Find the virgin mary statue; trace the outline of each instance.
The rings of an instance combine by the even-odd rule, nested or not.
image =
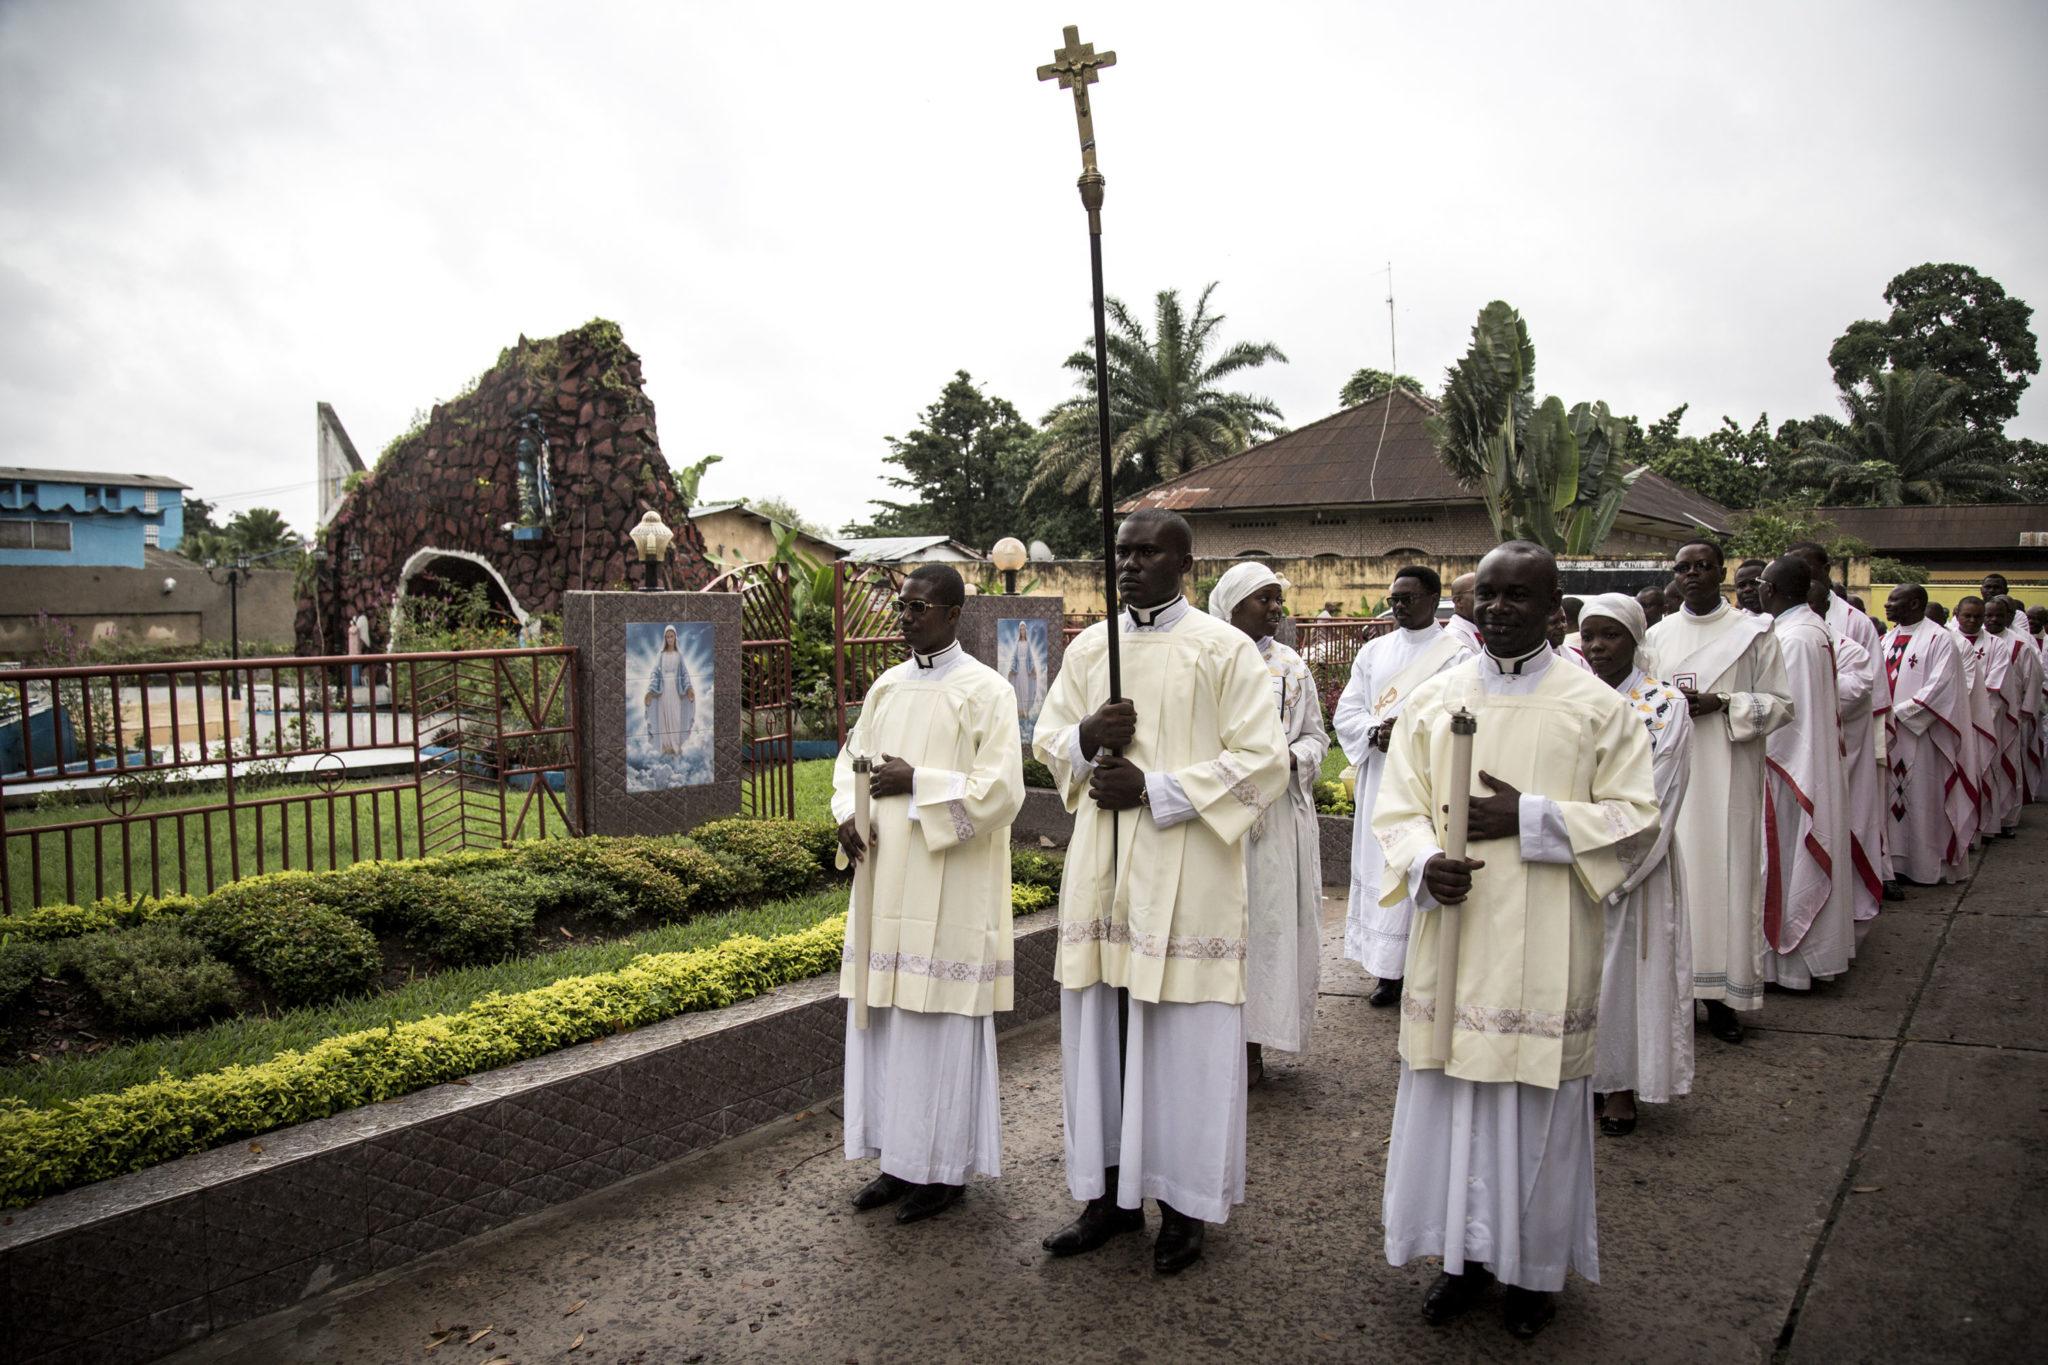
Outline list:
[[[674,755],[682,751],[693,728],[696,699],[694,685],[679,650],[677,632],[673,625],[664,629],[662,649],[653,667],[644,699],[650,736],[662,755]]]

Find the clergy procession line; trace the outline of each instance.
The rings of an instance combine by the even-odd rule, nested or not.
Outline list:
[[[1803,993],[1842,976],[1898,883],[1954,882],[1985,840],[2011,834],[2043,789],[2043,609],[2025,615],[1995,575],[1941,627],[1916,586],[1893,591],[1883,638],[1812,543],[1738,566],[1729,603],[1721,548],[1703,539],[1678,548],[1666,587],[1568,600],[1548,550],[1509,541],[1452,584],[1453,617],[1438,625],[1439,576],[1421,565],[1397,570],[1388,598],[1397,629],[1361,649],[1329,727],[1355,770],[1356,811],[1344,953],[1376,979],[1371,1004],[1399,1008],[1399,1058],[1382,1208],[1387,1261],[1442,1260],[1421,1307],[1429,1323],[1448,1323],[1501,1283],[1505,1326],[1524,1339],[1543,1330],[1569,1270],[1597,1283],[1594,1136],[1627,1137],[1640,1112],[1691,1091],[1696,1000],[1714,1037],[1736,1045],[1770,988]],[[1319,989],[1322,883],[1312,788],[1330,743],[1308,666],[1280,642],[1286,583],[1256,562],[1232,567],[1199,611],[1183,595],[1192,541],[1180,516],[1148,508],[1124,520],[1115,538],[1123,696],[1111,700],[1106,622],[1071,645],[1038,717],[1033,746],[1076,820],[1060,894],[1057,960],[1065,1172],[1079,1214],[1042,1241],[1052,1256],[1082,1255],[1145,1225],[1144,1199],[1159,1205],[1154,1269],[1183,1271],[1245,1195],[1246,1092],[1263,1071],[1262,1046],[1306,1052]],[[853,1203],[915,1224],[959,1201],[972,1174],[1002,1174],[995,1011],[1009,1008],[1013,981],[1007,843],[1024,794],[1015,694],[955,640],[965,587],[950,567],[928,564],[907,577],[897,606],[913,656],[878,679],[836,765],[833,808],[845,859],[868,862],[873,891],[852,905],[839,994],[847,998],[844,1155],[880,1165]],[[856,820],[856,781],[867,782],[869,821]]]

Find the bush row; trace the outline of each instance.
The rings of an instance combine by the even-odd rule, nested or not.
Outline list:
[[[338,1036],[256,1066],[235,1066],[188,1078],[168,1078],[39,1110],[0,1100],[0,1205],[18,1205],[36,1197],[539,1055],[678,1014],[715,1009],[837,966],[845,921],[836,916],[806,930],[769,940],[740,935],[711,948],[639,957],[619,970],[566,979],[517,995],[491,995],[458,1012]]]
[[[668,922],[762,898],[783,898],[803,891],[827,872],[835,835],[830,824],[728,820],[702,826],[685,839],[593,838],[531,842],[501,849],[402,862],[369,862],[328,873],[284,872],[242,879],[205,896],[43,907],[0,926],[0,1009],[12,1003],[40,976],[72,972],[124,1023],[162,1028],[197,1022],[233,1003],[224,963],[237,964],[289,1006],[319,1003],[367,990],[385,968],[379,939],[389,939],[443,969],[499,960],[518,952],[544,915],[605,928],[637,921]],[[119,978],[131,984],[108,995],[99,986]]]

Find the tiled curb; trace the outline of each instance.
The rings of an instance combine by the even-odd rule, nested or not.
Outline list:
[[[799,982],[720,1011],[689,1015],[62,1194],[0,1219],[0,1361],[141,1361],[638,1173],[833,1097],[842,1087],[844,1007],[829,976]],[[1012,1028],[1057,1010],[1055,911],[1017,920],[1015,1009],[997,1022]]]

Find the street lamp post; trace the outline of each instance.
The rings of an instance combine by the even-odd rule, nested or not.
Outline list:
[[[991,561],[1002,574],[1005,595],[1017,595],[1017,574],[1028,561],[1028,553],[1024,544],[1016,537],[1005,537],[997,542],[990,550]]]
[[[643,581],[639,591],[657,591],[658,587],[656,580],[657,566],[665,555],[674,537],[673,531],[665,525],[656,511],[649,509],[628,534],[643,564]]]
[[[216,576],[218,562],[209,560],[204,565],[209,578],[217,584],[223,583],[228,587],[230,596],[230,638],[231,660],[239,661],[238,595],[240,586],[248,579],[252,561],[247,554],[238,554],[227,566],[225,579]],[[235,698],[242,696],[239,669],[229,669],[230,695]]]

